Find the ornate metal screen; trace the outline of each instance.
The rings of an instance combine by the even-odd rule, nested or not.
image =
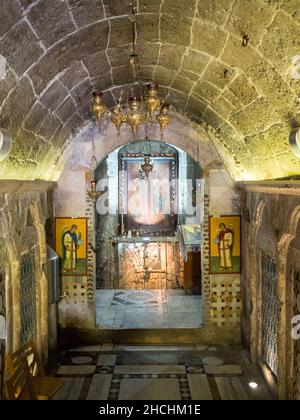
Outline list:
[[[34,252],[22,256],[21,263],[21,343],[25,344],[31,339],[36,339],[36,282],[35,273]]]
[[[4,370],[5,350],[5,340],[0,340],[0,400],[4,399],[3,398],[4,378]],[[0,272],[0,315],[3,315],[5,318],[5,280],[4,276],[2,272]]]
[[[278,275],[276,263],[273,259],[262,253],[261,268],[262,294],[262,357],[276,377],[278,376],[278,328],[279,308],[278,285]]]

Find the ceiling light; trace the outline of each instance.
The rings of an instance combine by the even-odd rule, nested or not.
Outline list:
[[[251,389],[257,389],[258,385],[256,382],[251,382],[248,384]]]

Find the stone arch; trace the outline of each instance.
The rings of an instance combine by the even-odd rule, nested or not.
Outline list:
[[[200,310],[203,321],[203,326],[207,327],[211,321],[211,316],[210,277],[204,274],[205,271],[204,266],[204,258],[201,254],[201,283],[203,304]],[[204,189],[210,188],[205,183],[206,182],[205,175],[202,171],[201,163],[196,160],[199,154],[193,155],[192,149],[186,139],[187,138],[183,138],[183,141],[178,140],[179,136],[176,137],[176,133],[175,131],[172,138],[176,141],[165,141],[175,152],[177,148],[186,153],[200,169],[201,177],[204,183]],[[128,132],[126,137],[119,143],[117,147],[114,145],[104,151],[97,160],[97,163],[96,170],[102,162],[108,157],[110,153],[127,145],[142,142],[144,139],[136,139],[132,138],[132,134]],[[91,225],[95,224],[96,216],[95,207],[91,202],[91,201],[87,196],[87,206],[89,206],[89,212],[93,214],[92,218],[93,222],[89,221],[89,231],[96,243],[96,248],[100,246],[95,239],[95,229],[91,229]],[[209,218],[209,206],[203,206],[203,226]],[[165,142],[159,138],[160,134],[159,130],[152,130],[152,133],[156,133],[155,138],[150,137],[151,142]],[[90,268],[96,273],[97,257],[93,256],[94,266]],[[96,275],[93,281],[93,288],[96,288]],[[205,165],[205,159],[202,155],[202,164]],[[92,178],[97,180],[99,179],[95,176]],[[203,247],[201,247],[201,253],[203,253]],[[87,183],[87,190],[89,187],[89,183]],[[204,190],[203,192],[203,202],[204,200]]]
[[[0,297],[1,301],[0,306],[0,315],[5,318],[5,328],[6,326],[5,334],[0,341],[0,400],[4,399],[4,391],[5,393],[4,385],[8,375],[7,356],[11,350],[12,346],[13,336],[12,338],[13,324],[13,319],[12,294],[10,289],[11,285],[10,278],[11,280],[10,269],[10,259],[5,241],[3,237],[0,237],[0,261],[1,289]]]
[[[7,352],[12,352],[19,348],[20,344],[21,318],[21,306],[20,283],[21,279],[20,268],[21,256],[37,248],[39,250],[34,253],[35,257],[36,293],[36,303],[37,345],[39,349],[46,349],[47,331],[47,323],[45,319],[47,315],[47,305],[48,289],[47,280],[43,271],[43,265],[46,261],[46,253],[42,219],[40,213],[36,204],[27,197],[17,204],[24,209],[23,210],[26,216],[23,220],[21,218],[15,227],[15,231],[8,237],[4,238],[9,259],[10,273],[10,284],[7,290],[8,295],[8,299],[12,304],[12,313],[8,315],[10,325],[8,329],[9,334],[8,339],[9,344]],[[21,221],[22,225],[18,225]]]
[[[286,114],[291,121],[298,115],[294,105],[298,95],[295,83],[290,82],[297,77],[297,67],[291,68],[291,59],[298,53],[296,40],[298,35],[299,15],[295,2],[268,2],[261,0],[249,3],[246,14],[242,2],[219,2],[211,0],[204,2],[194,1],[186,2],[137,2],[137,52],[140,57],[139,79],[142,84],[152,80],[160,85],[162,98],[166,98],[178,111],[185,112],[197,121],[203,121],[219,131],[228,150],[234,167],[241,166],[254,179],[265,179],[276,173],[285,176],[299,171],[299,162],[294,159],[286,141],[291,125],[286,123]],[[55,7],[38,2],[17,2],[12,10],[8,2],[4,6],[4,15],[10,16],[2,26],[3,52],[8,68],[4,85],[2,126],[9,128],[16,134],[12,154],[23,165],[22,172],[13,160],[8,160],[6,175],[13,173],[32,179],[45,176],[45,162],[54,166],[64,143],[88,118],[89,99],[93,89],[105,92],[105,102],[110,107],[117,103],[122,91],[128,87],[136,94],[135,90],[139,90],[128,62],[132,33],[130,18],[131,10],[126,2],[74,2],[67,6],[64,2],[53,0]],[[270,152],[270,142],[279,140],[273,156],[268,160],[263,159],[264,154]],[[35,168],[24,166],[29,158],[35,161]],[[258,165],[249,157],[254,155],[260,159]],[[254,19],[259,8],[260,20]],[[9,116],[11,108],[18,111]],[[274,166],[278,158],[280,165]],[[39,149],[43,145],[43,154]]]
[[[19,276],[19,262],[16,256],[18,253],[18,246],[16,240],[17,236],[14,231],[10,231],[9,227],[10,225],[10,220],[7,204],[2,208],[1,218],[3,223],[0,222],[0,239],[1,243],[0,252],[0,259],[2,263],[2,267],[6,274],[5,284],[6,304],[6,354],[16,350],[19,344],[19,339],[18,335],[19,327],[20,313],[18,304],[19,290],[19,286],[18,282]]]
[[[269,369],[267,369],[262,358],[263,351],[262,346],[262,274],[262,267],[261,263],[262,259],[262,253],[264,253],[274,260],[277,266],[278,284],[278,295],[280,300],[280,270],[278,262],[277,243],[277,236],[272,225],[270,225],[272,211],[271,204],[264,200],[263,199],[264,204],[260,208],[261,212],[259,225],[256,231],[255,246],[256,261],[255,262],[256,288],[255,293],[257,305],[256,308],[256,315],[254,312],[254,317],[256,316],[256,350],[257,358],[256,360],[261,367],[267,381],[274,392],[280,392],[281,371],[280,362],[279,365],[278,381],[275,380]],[[278,320],[278,356],[281,350],[279,341],[280,331],[280,323]]]
[[[294,293],[294,269],[300,270],[300,265],[296,267],[293,262],[294,258],[292,247],[300,228],[300,205],[296,205],[290,213],[284,231],[277,244],[279,280],[279,295],[281,308],[280,315],[279,329],[280,371],[279,396],[284,399],[293,399],[294,362],[295,355],[294,350],[294,342],[291,333],[291,319],[293,315]]]
[[[41,207],[39,202],[31,202],[29,205],[29,210],[34,228],[36,229],[37,239],[37,246],[38,250],[35,254],[36,281],[37,287],[37,302],[38,306],[37,311],[37,326],[38,348],[42,351],[44,356],[47,357],[47,347],[48,325],[47,312],[48,314],[48,281],[46,274],[45,266],[47,262],[47,254],[45,232],[45,222]]]
[[[147,136],[153,141],[162,141],[169,143],[182,149],[192,158],[199,161],[200,166],[203,170],[223,167],[221,159],[218,153],[210,140],[206,131],[193,124],[186,118],[177,113],[173,118],[172,123],[166,128],[163,141],[161,135],[159,128],[155,125],[148,127],[146,134],[144,127],[140,129],[139,136],[135,138],[129,128],[123,128],[120,136],[118,136],[114,125],[110,123],[100,129],[92,123],[88,124],[80,133],[70,140],[65,152],[61,157],[57,166],[58,170],[58,176],[64,166],[71,162],[76,170],[82,167],[89,168],[90,164],[92,143],[92,139],[94,136],[95,150],[95,156],[98,164],[110,153],[116,149],[130,143],[143,140]]]
[[[253,215],[253,222],[251,226],[250,232],[249,245],[249,266],[256,269],[250,270],[250,296],[252,296],[251,303],[251,317],[250,346],[251,356],[252,360],[257,362],[259,357],[258,349],[259,343],[258,344],[259,330],[258,313],[260,310],[260,296],[259,289],[257,286],[257,280],[260,276],[260,253],[256,245],[258,235],[261,227],[264,214],[266,208],[266,204],[264,200],[260,199],[258,202]]]

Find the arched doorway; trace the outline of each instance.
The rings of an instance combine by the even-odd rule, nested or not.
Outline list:
[[[98,182],[98,186],[104,193],[97,202],[95,217],[96,251],[96,310],[97,328],[110,329],[183,328],[200,328],[202,321],[200,239],[198,245],[186,242],[185,234],[190,232],[190,238],[200,233],[201,211],[202,177],[200,165],[182,149],[163,142],[144,140],[126,145],[111,152],[98,166],[95,172],[95,178]],[[148,174],[143,170],[144,157],[149,157],[151,168]]]

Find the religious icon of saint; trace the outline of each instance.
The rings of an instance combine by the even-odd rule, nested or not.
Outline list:
[[[224,223],[220,223],[216,235],[215,242],[218,246],[219,260],[220,270],[226,270],[233,271],[232,255],[234,239],[234,233],[233,226],[231,225],[227,227]]]
[[[78,249],[82,243],[81,236],[81,232],[77,232],[78,226],[74,224],[69,231],[65,226],[62,236],[63,261],[63,272],[71,272],[76,273],[77,269],[77,255]]]

